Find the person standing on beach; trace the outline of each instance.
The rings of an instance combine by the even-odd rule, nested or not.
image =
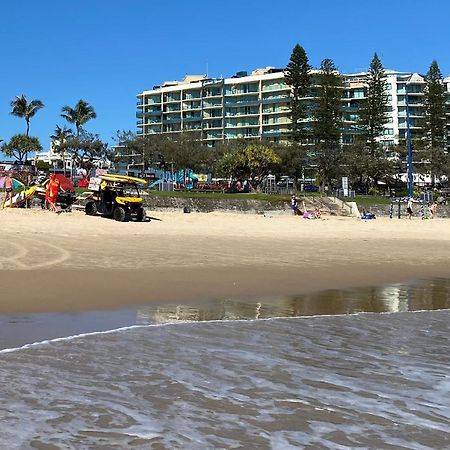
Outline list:
[[[436,218],[437,214],[437,208],[438,206],[436,201],[434,202],[433,202],[429,209],[431,214],[431,218],[434,219]]]
[[[46,202],[48,209],[54,212],[57,212],[56,203],[58,193],[60,185],[60,181],[56,178],[55,174],[51,174],[49,182],[47,186],[46,193]]]
[[[412,203],[413,205],[413,200],[410,196],[408,199],[407,207],[407,211],[409,219],[412,219],[413,214]]]
[[[290,203],[291,209],[294,215],[298,215],[298,205],[297,200],[295,196],[296,195],[292,195],[291,197],[291,201]]]
[[[9,207],[13,207],[12,201],[13,195],[13,179],[10,172],[9,171],[6,177],[5,176],[4,185],[4,195],[3,199],[2,208],[6,207],[5,206],[5,204],[9,199],[10,203]]]

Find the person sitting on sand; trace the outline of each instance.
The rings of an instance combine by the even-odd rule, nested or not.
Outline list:
[[[13,195],[13,179],[10,172],[9,171],[6,177],[5,176],[4,185],[4,195],[3,199],[2,208],[6,207],[5,206],[5,204],[9,199],[10,203],[9,207],[13,207],[12,201]]]
[[[320,219],[321,217],[321,212],[319,208],[317,206],[314,211],[315,220],[316,219]]]
[[[60,185],[60,181],[56,178],[55,174],[51,174],[49,182],[47,186],[46,193],[46,198],[45,196],[47,207],[48,209],[54,212],[57,212],[56,203],[58,193]]]

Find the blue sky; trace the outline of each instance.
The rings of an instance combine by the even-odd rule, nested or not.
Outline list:
[[[3,0],[0,5],[0,139],[8,140],[12,135],[26,131],[24,121],[10,115],[10,102],[17,95],[24,94],[30,99],[40,99],[47,106],[32,119],[30,133],[38,137],[45,149],[56,126],[65,124],[60,115],[62,105],[74,106],[81,97],[94,107],[99,117],[85,126],[89,131],[100,134],[101,138],[109,142],[117,129],[135,129],[136,94],[166,80],[183,78],[186,73],[201,74],[208,72],[210,76],[229,76],[240,70],[250,70],[267,66],[284,67],[288,62],[293,46],[298,42],[304,47],[313,66],[317,67],[323,58],[331,58],[342,72],[366,70],[376,50],[385,68],[425,73],[433,59],[437,60],[444,76],[450,75],[450,60],[449,56],[450,30],[448,23],[450,4],[447,0],[429,0],[425,3],[414,0],[393,2],[385,0],[360,2],[333,0],[293,0],[271,1],[261,0],[195,1],[175,0],[162,2],[150,0],[82,0],[61,2],[57,0]]]

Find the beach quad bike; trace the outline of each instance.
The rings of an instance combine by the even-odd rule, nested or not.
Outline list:
[[[142,179],[128,176],[112,174],[105,174],[95,178],[91,178],[89,187],[92,193],[88,198],[85,207],[85,211],[87,215],[95,215],[100,214],[106,217],[109,217],[121,222],[132,219],[143,222],[146,218],[145,210],[142,205],[142,198],[140,194],[140,189],[146,185],[146,181]]]

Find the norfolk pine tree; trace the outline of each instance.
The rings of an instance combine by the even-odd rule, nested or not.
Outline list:
[[[375,187],[378,180],[391,171],[391,164],[386,158],[385,150],[376,139],[383,134],[384,125],[387,123],[387,118],[388,98],[386,94],[385,86],[386,78],[384,69],[378,55],[375,53],[370,65],[368,73],[366,96],[359,113],[359,127],[362,133],[368,157],[362,159],[366,164],[365,170],[367,177],[367,183]]]
[[[387,122],[387,116],[386,112],[388,105],[388,101],[385,89],[385,82],[386,76],[381,62],[376,53],[375,53],[370,65],[368,75],[367,84],[366,98],[363,102],[360,112],[360,126],[364,132],[370,152],[378,145],[376,138],[382,135],[384,126]]]
[[[342,92],[343,84],[342,79],[331,59],[324,59],[321,64],[320,72],[317,76],[319,86],[318,91],[318,96],[315,102],[313,129],[313,136],[317,142],[313,155],[313,160],[318,169],[319,176],[321,180],[322,189],[325,184],[329,184],[340,175],[343,156],[341,140],[342,127],[343,123],[342,104]]]
[[[443,77],[438,65],[437,61],[434,60],[431,64],[429,69],[425,77],[424,102],[425,106],[425,120],[424,124],[425,136],[425,147],[424,158],[427,163],[424,167],[425,171],[431,174],[432,185],[435,186],[436,178],[442,175],[448,173],[449,165],[449,157],[446,149],[448,136],[446,118],[446,107],[447,95]]]
[[[309,90],[311,84],[310,75],[311,66],[309,65],[308,58],[304,49],[297,43],[293,50],[288,64],[285,70],[285,81],[287,85],[291,87],[291,97],[290,101],[291,115],[291,130],[292,134],[291,138],[294,143],[301,143],[306,137],[306,133],[301,122],[306,119],[308,115],[307,107],[302,98],[306,96]]]

